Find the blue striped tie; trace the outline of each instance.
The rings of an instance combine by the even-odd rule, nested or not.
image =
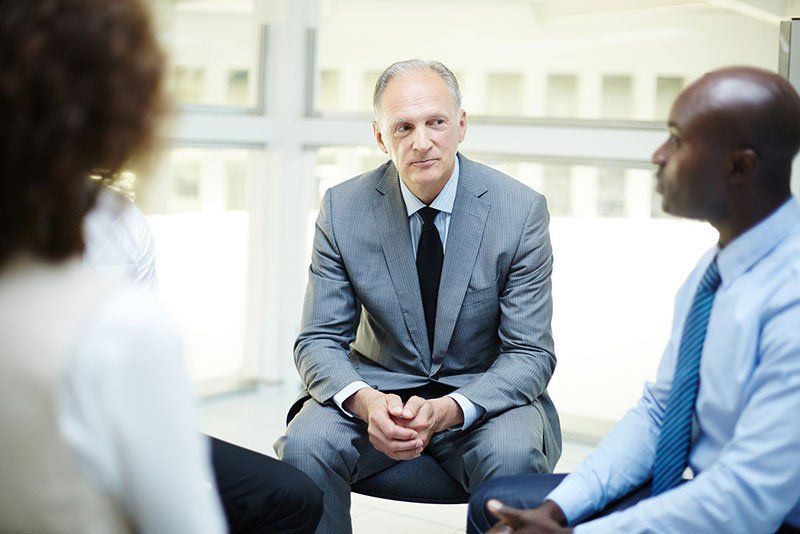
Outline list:
[[[690,446],[693,414],[699,388],[699,367],[709,319],[716,292],[721,280],[715,258],[704,274],[695,295],[683,329],[673,381],[659,435],[653,467],[652,495],[654,496],[674,488],[681,482],[683,473],[688,463]]]

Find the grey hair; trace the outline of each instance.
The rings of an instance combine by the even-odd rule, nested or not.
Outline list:
[[[376,120],[380,119],[381,111],[380,107],[381,101],[389,82],[398,76],[413,72],[428,70],[439,76],[446,84],[454,100],[457,112],[461,109],[461,95],[457,79],[451,70],[442,63],[437,61],[417,59],[410,59],[393,63],[382,72],[376,83],[373,95],[373,102],[374,112]]]

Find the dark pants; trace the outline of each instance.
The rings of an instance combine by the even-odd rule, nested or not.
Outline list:
[[[487,532],[498,520],[486,508],[487,501],[494,498],[514,508],[526,509],[538,507],[549,493],[563,480],[566,474],[530,474],[495,478],[481,485],[471,497],[468,510],[467,533],[472,534]],[[595,519],[629,507],[650,496],[650,485],[646,484],[610,505],[600,512],[587,519]]]
[[[481,485],[471,497],[468,510],[467,530],[468,534],[473,534],[486,532],[498,521],[486,508],[486,504],[490,499],[495,498],[508,505],[516,508],[525,509],[538,507],[566,475],[562,474],[530,474],[495,478]],[[627,508],[650,496],[651,488],[648,483],[609,505],[603,510],[589,517],[585,521],[596,519]],[[800,534],[800,529],[787,523],[782,525],[776,534]]]
[[[313,533],[322,515],[323,493],[308,476],[290,465],[268,456],[210,437],[211,458],[216,484],[223,506],[230,532],[234,534],[250,534],[274,532],[287,533]]]

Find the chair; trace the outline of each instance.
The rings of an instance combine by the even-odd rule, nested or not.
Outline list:
[[[451,477],[447,473],[431,455],[423,454],[414,460],[402,461],[383,471],[359,481],[352,486],[352,491],[363,495],[399,501],[433,504],[462,504],[468,502],[470,495],[464,490],[462,486]]]

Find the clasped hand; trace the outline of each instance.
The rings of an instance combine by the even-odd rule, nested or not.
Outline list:
[[[434,434],[459,423],[463,418],[460,407],[451,397],[443,397],[435,399],[425,399],[415,396],[411,397],[404,406],[401,398],[394,394],[386,394],[371,388],[363,388],[345,401],[345,409],[353,413],[367,423],[370,442],[376,449],[397,460],[407,460],[417,458],[428,444]]]

